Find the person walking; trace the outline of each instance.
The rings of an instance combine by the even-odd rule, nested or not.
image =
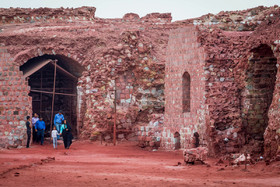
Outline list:
[[[61,134],[62,133],[61,128],[61,126],[64,120],[64,115],[62,114],[62,110],[58,110],[60,111],[55,115],[54,120],[54,125],[56,126],[56,130],[59,131],[57,132]],[[58,140],[60,138],[59,134],[58,136]]]
[[[73,137],[71,131],[71,127],[67,121],[65,119],[64,121],[61,128],[63,139],[65,149],[69,149],[69,148],[72,143],[72,139]]]
[[[35,130],[35,126],[36,122],[40,119],[39,118],[37,113],[34,113],[34,116],[32,118],[32,130],[33,142],[37,142],[38,144],[37,133]]]
[[[44,133],[46,126],[45,127],[45,122],[44,122],[42,117],[40,117],[40,119],[36,122],[35,127],[35,131],[37,132],[38,138],[41,142],[41,145],[43,145],[44,141]]]
[[[26,148],[29,148],[30,141],[31,135],[31,129],[30,116],[27,116],[26,119],[27,121],[26,122],[27,136],[27,141]]]

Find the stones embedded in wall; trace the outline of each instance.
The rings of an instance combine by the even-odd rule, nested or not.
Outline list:
[[[277,133],[272,133],[271,128],[269,124],[276,120],[271,116],[269,111],[275,111],[275,102],[277,97],[273,91],[273,84],[261,84],[264,83],[274,82],[272,77],[266,77],[267,72],[272,70],[275,77],[275,66],[268,66],[264,65],[271,62],[262,59],[260,64],[250,62],[252,51],[265,44],[272,49],[275,57],[277,57],[277,46],[271,45],[272,41],[277,41],[278,35],[276,29],[279,18],[278,19],[279,9],[271,16],[266,17],[258,27],[255,32],[224,32],[220,30],[209,30],[201,29],[199,39],[207,52],[205,70],[207,74],[206,79],[207,82],[206,87],[207,92],[206,97],[209,110],[210,124],[209,135],[214,154],[224,154],[245,151],[251,152],[255,155],[262,153],[264,143],[251,137],[256,137],[256,134],[260,135],[259,138],[263,137],[263,132],[265,125],[261,128],[257,127],[260,121],[265,121],[264,118],[267,109],[258,106],[258,103],[265,102],[262,106],[266,105],[269,109],[268,113],[269,123],[266,132],[270,132],[272,138]],[[265,132],[264,136],[270,140],[264,140],[269,145],[277,146],[277,140],[268,137]],[[256,75],[258,78],[255,77],[254,73],[249,73],[251,78],[248,78],[248,72],[252,72],[254,68],[258,69]],[[264,149],[268,149],[270,153],[267,155],[272,155],[271,150],[265,144]],[[246,128],[249,127],[250,132],[246,135]],[[272,99],[272,103],[269,108],[268,101]],[[247,121],[249,113],[252,113],[251,118]],[[263,96],[274,95],[269,99]],[[276,77],[275,90],[277,87],[277,79]],[[255,132],[259,132],[251,136],[250,134]],[[256,86],[258,91],[253,90]],[[244,125],[244,118],[247,120]],[[261,91],[264,87],[266,91]],[[246,122],[252,125],[248,126]],[[271,58],[275,63],[275,59]],[[256,100],[254,94],[258,98]],[[248,99],[244,99],[247,95]],[[259,113],[261,115],[253,115]],[[278,129],[275,125],[274,129]],[[267,56],[263,54],[260,56]],[[245,104],[247,106],[242,108]],[[242,90],[246,90],[244,93]],[[275,23],[276,25],[270,24]]]
[[[210,13],[202,16],[198,18],[189,19],[187,20],[177,21],[177,23],[187,23],[199,26],[200,28],[215,29],[219,29],[227,31],[253,31],[263,23],[261,22],[263,22],[272,17],[275,16],[275,12],[280,10],[278,6],[276,5],[272,7],[267,7],[261,6],[245,10],[233,11],[222,11],[217,14],[212,14]]]
[[[131,103],[135,103],[131,100],[136,100],[132,96],[134,86],[135,78],[133,72],[127,71],[120,75],[119,76],[116,80],[116,101],[118,105],[128,105]]]
[[[22,72],[20,72],[18,67],[12,64],[13,59],[7,51],[7,50],[3,45],[0,48],[0,94],[1,98],[0,103],[0,147],[16,147],[21,146],[25,143],[26,129],[25,122],[24,120],[26,116],[31,114],[31,101],[28,95],[29,89],[25,81],[21,76]]]
[[[247,141],[250,141],[251,138],[255,140],[263,141],[264,132],[268,124],[268,112],[273,96],[275,84],[277,69],[276,65],[277,61],[273,54],[271,50],[268,46],[264,46],[259,48],[257,52],[254,52],[253,56],[249,60],[248,68],[246,72],[246,83],[243,94],[243,100],[242,115],[244,126],[246,129],[246,134],[249,136]]]
[[[30,27],[9,31],[9,25],[1,34],[0,41],[6,43],[9,50],[15,58],[15,63],[20,66],[31,58],[47,54],[60,55],[70,58],[83,66],[85,70],[78,82],[80,103],[79,107],[80,115],[78,120],[80,125],[79,126],[80,138],[89,138],[93,134],[99,131],[109,128],[113,120],[113,105],[114,97],[112,92],[115,88],[119,78],[124,80],[118,92],[121,99],[117,105],[117,128],[121,131],[126,130],[134,133],[134,124],[138,122],[149,122],[152,112],[163,113],[164,109],[164,58],[165,48],[168,38],[168,30],[170,27],[165,31],[165,25],[158,26],[156,22],[143,22],[136,20],[125,21],[120,19],[102,19],[96,18],[93,23],[85,21],[82,25],[80,20],[76,20],[70,23],[66,20],[55,20],[51,23],[40,22],[36,23],[37,27]],[[130,74],[133,76],[132,81],[123,77]],[[160,14],[156,14],[154,18],[162,16]],[[24,33],[25,37],[21,37]]]
[[[164,115],[162,114],[152,114],[151,119],[151,120],[148,124],[146,123],[141,123],[136,125],[137,128],[136,129],[135,128],[138,139],[138,146],[142,147],[143,148],[148,147],[153,149],[157,149],[159,148],[161,143],[163,123],[164,119]]]
[[[55,9],[49,8],[40,8],[36,9],[26,8],[12,8],[8,9],[0,8],[1,13],[0,20],[0,25],[8,24],[23,23],[28,23],[43,22],[47,23],[61,21],[66,21],[71,22],[74,20],[92,21],[95,17],[95,13],[96,9],[95,7],[81,7],[79,8],[59,8]]]
[[[271,158],[273,159],[279,157],[280,153],[280,125],[279,121],[280,117],[279,113],[280,99],[279,92],[280,88],[279,79],[279,72],[280,52],[279,48],[280,46],[278,41],[280,37],[279,28],[280,19],[279,16],[280,15],[279,11],[272,14],[274,15],[260,24],[260,25],[252,35],[250,41],[252,44],[252,49],[256,49],[260,47],[260,43],[262,44],[266,44],[273,52],[274,57],[277,59],[276,67],[277,69],[276,78],[273,95],[272,101],[268,111],[268,125],[265,131],[264,136],[264,155],[267,159]]]
[[[85,77],[80,77],[84,83],[80,85],[86,90],[90,90],[85,94],[87,102],[87,108],[84,121],[91,125],[82,128],[82,137],[87,137],[92,135],[88,132],[95,134],[99,131],[106,131],[110,129],[113,121],[114,101],[114,90],[116,90],[117,116],[117,131],[130,131],[133,135],[135,123],[148,122],[152,113],[156,112],[163,112],[164,105],[163,90],[163,72],[164,66],[160,64],[155,64],[154,60],[157,58],[152,55],[154,49],[154,45],[148,42],[146,38],[137,31],[123,31],[115,47],[105,50],[102,55],[97,56],[96,61],[99,63],[90,63],[91,72],[87,72]]]
[[[201,141],[204,145],[209,134],[207,145],[211,144],[216,154],[220,154],[236,152],[245,144],[245,137],[241,117],[242,112],[240,108],[242,90],[245,86],[247,64],[251,48],[255,48],[262,44],[267,44],[273,51],[275,57],[279,59],[279,7],[260,7],[243,11],[223,12],[217,15],[206,15],[194,20],[170,23],[171,18],[170,14],[151,14],[141,18],[135,14],[127,14],[121,19],[108,19],[94,18],[90,15],[84,18],[83,10],[79,13],[69,13],[71,18],[57,17],[43,22],[39,16],[35,27],[29,24],[19,25],[20,29],[7,26],[0,30],[0,42],[5,44],[18,65],[35,56],[46,54],[59,54],[68,56],[86,68],[78,84],[81,89],[81,127],[82,137],[87,138],[93,133],[112,124],[112,104],[114,99],[112,92],[117,84],[114,80],[123,77],[123,85],[118,93],[125,99],[124,106],[118,104],[118,128],[132,130],[136,123],[148,123],[152,118],[152,113],[160,113],[165,110],[165,124],[162,129],[161,144],[164,148],[172,149],[175,144],[174,135],[177,131],[180,135],[182,147],[189,145],[192,134],[196,131],[200,132]],[[268,114],[269,120],[265,135],[265,149],[272,155],[279,150],[279,100],[279,82],[276,78],[274,95]],[[189,72],[191,79],[191,113],[183,112],[182,103],[183,88],[182,83],[182,77],[185,72]],[[132,86],[123,76],[131,73],[135,77]],[[169,31],[180,27],[186,27],[170,33],[169,45],[167,45]],[[166,69],[164,70],[166,48],[169,53],[166,59]],[[164,94],[167,94],[164,108]],[[198,29],[188,24],[198,25]],[[131,95],[131,100],[123,93]],[[10,18],[6,23],[13,23]],[[226,31],[243,31],[241,32],[224,32]],[[86,9],[87,13],[94,12]]]

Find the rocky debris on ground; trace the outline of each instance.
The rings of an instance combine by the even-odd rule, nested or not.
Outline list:
[[[186,149],[183,151],[183,155],[184,161],[186,164],[192,163],[193,164],[196,162],[194,161],[199,161],[203,163],[204,163],[207,158],[208,150],[206,147],[198,147],[196,148]]]
[[[238,165],[243,164],[247,164],[251,163],[252,159],[251,161],[251,157],[250,154],[247,154],[245,157],[245,154],[241,154],[241,155],[237,157],[237,158],[233,160],[232,164]]]

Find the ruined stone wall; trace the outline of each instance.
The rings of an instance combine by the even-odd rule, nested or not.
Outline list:
[[[278,75],[279,65],[278,42],[279,34],[277,28],[279,21],[278,15],[279,9],[271,15],[267,16],[254,32],[236,32],[207,29],[201,28],[201,30],[199,38],[207,53],[205,70],[206,76],[206,95],[210,118],[209,125],[209,146],[214,155],[243,151],[254,153],[254,155],[263,153],[263,148],[268,158],[275,154],[279,143],[277,131],[278,127],[276,120],[278,112]],[[264,128],[266,128],[266,132],[263,136]],[[268,124],[265,122],[268,117]],[[266,107],[270,107],[269,112]],[[272,100],[272,104],[268,106]],[[268,46],[264,48],[261,46]],[[275,81],[275,87],[273,86]]]
[[[90,21],[94,19],[95,18],[95,14],[96,8],[94,7],[82,7],[78,8],[61,8],[57,9],[47,8],[39,8],[35,9],[27,8],[12,8],[8,9],[0,8],[1,15],[0,18],[0,25],[13,24],[31,23],[40,22],[45,22],[45,23],[61,21],[65,21],[69,22],[82,20],[83,21],[87,20]]]
[[[197,41],[198,31],[195,26],[191,26],[184,28],[175,30],[170,33],[168,45],[166,66],[165,71],[165,116],[161,143],[164,148],[173,149],[175,144],[175,139],[174,134],[179,131],[180,137],[181,148],[188,148],[192,147],[191,143],[191,139],[195,131],[198,132],[200,136],[201,144],[205,146],[206,142],[206,123],[205,117],[207,114],[207,107],[205,104],[205,77],[204,73],[205,59],[204,60],[205,55],[204,50]],[[183,92],[189,92],[184,96]],[[184,79],[191,79],[184,82]],[[186,111],[183,107],[187,107]],[[187,77],[184,77],[187,73]]]
[[[268,18],[274,16],[276,10],[280,8],[276,5],[272,7],[267,7],[261,6],[249,9],[244,10],[232,11],[222,11],[217,14],[212,14],[210,13],[197,18],[190,19],[186,20],[178,21],[175,23],[180,23],[197,25],[201,28],[205,28],[210,29],[217,28],[226,31],[253,31],[264,21]]]
[[[11,145],[16,146],[22,142],[24,132],[22,128],[24,117],[30,113],[31,100],[27,95],[29,91],[28,85],[22,79],[19,67],[32,58],[45,55],[62,55],[83,66],[84,71],[78,81],[79,99],[78,114],[81,125],[79,129],[80,137],[85,138],[93,137],[100,132],[112,128],[113,114],[114,89],[117,93],[117,116],[118,138],[126,137],[126,132],[136,132],[143,137],[150,139],[154,136],[165,148],[173,149],[177,140],[174,136],[175,132],[180,133],[181,147],[188,147],[190,139],[194,131],[199,131],[202,144],[207,144],[210,149],[211,154],[215,155],[242,151],[242,147],[250,141],[245,132],[244,108],[250,106],[246,104],[246,88],[250,66],[248,62],[254,51],[262,45],[268,46],[277,60],[277,69],[274,92],[268,114],[268,125],[264,137],[265,143],[264,148],[267,155],[271,156],[279,153],[279,100],[279,46],[280,42],[279,29],[279,7],[274,7],[259,7],[243,11],[223,12],[216,15],[209,14],[198,18],[171,23],[171,14],[153,13],[141,18],[136,14],[130,13],[119,19],[103,19],[94,17],[95,8],[87,7],[75,9],[1,9],[0,43],[4,45],[1,60],[1,93],[4,99],[1,103],[1,137],[5,143],[1,146]],[[173,32],[169,39],[169,31],[183,27],[187,27]],[[190,92],[183,92],[182,88],[190,86]],[[17,92],[7,92],[8,89],[22,89]],[[168,39],[169,43],[168,54],[166,59],[166,50]],[[164,124],[162,114],[166,110]],[[164,95],[166,95],[166,102],[164,107]],[[197,29],[191,25],[198,25]],[[251,127],[256,128],[252,122]],[[107,136],[110,141],[112,136]]]
[[[22,72],[19,71],[19,67],[13,64],[13,59],[7,51],[6,46],[0,46],[0,88],[1,86],[0,95],[0,147],[16,147],[25,144],[26,129],[25,120],[27,115],[31,115],[31,98],[27,96],[29,91],[25,81],[22,77]]]
[[[268,158],[272,158],[280,154],[280,120],[279,122],[280,116],[280,94],[279,96],[280,86],[279,70],[280,62],[280,34],[279,30],[280,20],[279,15],[280,17],[280,11],[275,12],[273,17],[271,17],[261,24],[252,35],[250,39],[251,45],[253,49],[254,49],[260,46],[260,44],[264,44],[271,48],[271,50],[273,53],[273,57],[277,59],[276,66],[277,71],[272,101],[268,113],[268,119],[269,117],[268,125],[265,131],[264,136],[264,146],[265,156]]]
[[[32,23],[24,24],[16,26],[7,24],[1,27],[0,42],[5,45],[7,50],[13,58],[13,64],[18,68],[29,60],[36,57],[46,55],[60,55],[71,59],[74,63],[82,65],[85,69],[78,81],[79,98],[78,115],[80,138],[89,138],[103,131],[110,129],[113,121],[113,105],[114,97],[112,93],[115,88],[117,91],[117,119],[118,137],[123,138],[129,133],[134,133],[134,126],[138,123],[148,123],[152,117],[152,113],[163,113],[164,109],[164,73],[165,51],[168,39],[168,31],[176,27],[169,23],[171,19],[170,14],[152,14],[139,19],[135,19],[135,14],[126,14],[123,19],[101,19],[97,18],[91,21],[76,20],[71,22],[61,19],[50,22],[39,21]],[[25,82],[23,86],[25,90],[29,89]],[[24,119],[23,115],[20,119]]]
[[[240,146],[245,143],[244,138],[241,116],[241,110],[240,106],[241,104],[240,97],[243,86],[243,77],[244,70],[237,67],[238,63],[243,63],[247,62],[244,58],[247,51],[246,42],[248,38],[249,32],[225,32],[218,29],[214,31],[208,30],[201,30],[199,38],[207,53],[205,66],[206,82],[206,104],[208,105],[209,113],[209,138],[210,136],[209,144],[212,150],[211,151],[213,155],[237,152],[240,150]]]

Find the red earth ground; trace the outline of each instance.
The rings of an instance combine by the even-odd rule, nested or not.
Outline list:
[[[274,162],[267,166],[264,162],[260,162],[255,165],[248,166],[248,171],[243,171],[244,166],[235,167],[224,164],[216,165],[217,160],[213,159],[207,160],[210,166],[198,164],[192,165],[184,165],[183,160],[182,151],[152,151],[144,150],[138,147],[133,143],[124,142],[120,143],[116,146],[108,145],[109,146],[100,145],[100,142],[87,142],[75,141],[68,151],[64,149],[61,142],[57,150],[53,149],[51,144],[47,142],[44,146],[34,145],[28,149],[23,148],[21,149],[0,150],[0,186],[102,186],[247,186],[280,186],[280,162]],[[179,161],[183,165],[178,165]]]

